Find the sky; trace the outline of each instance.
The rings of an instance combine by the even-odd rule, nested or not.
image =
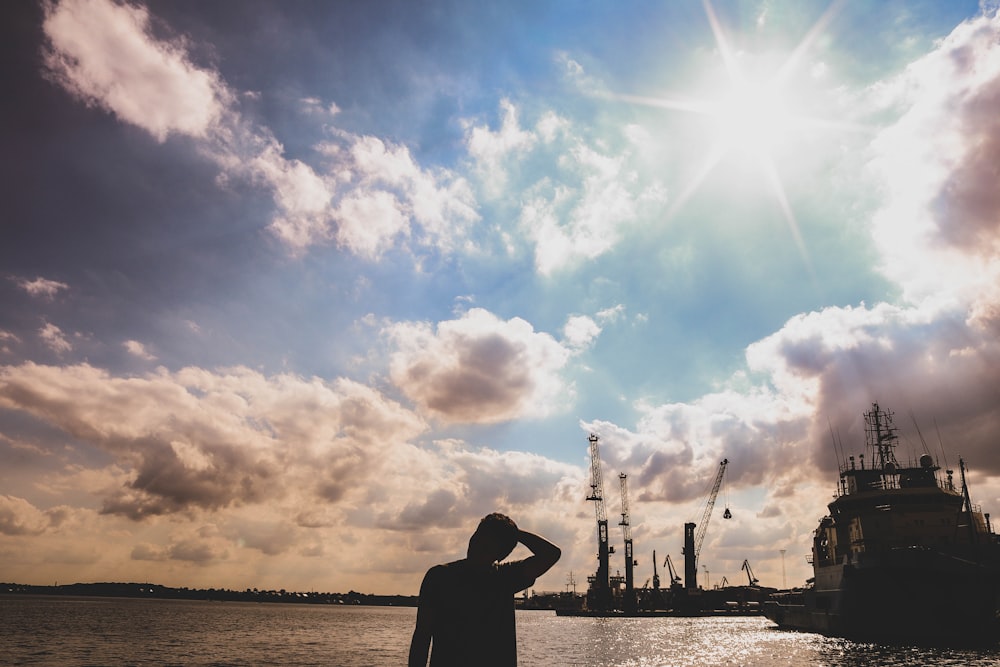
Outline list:
[[[562,547],[562,561],[535,583],[537,591],[583,590],[597,565],[587,436],[598,434],[615,571],[621,571],[621,473],[625,474],[639,585],[652,577],[653,551],[680,564],[684,521],[699,521],[722,458],[730,461],[700,557],[702,584],[740,583],[744,558],[765,586],[804,583],[811,535],[836,490],[838,457],[864,450],[863,413],[875,402],[895,413],[901,462],[929,451],[943,468],[967,462],[972,498],[988,512],[1000,511],[1000,27],[996,3],[919,1],[347,2],[53,0],[3,4],[0,24],[4,87],[0,115],[0,581],[37,584],[134,580],[176,586],[415,594],[428,566],[461,558],[479,517],[498,510]]]

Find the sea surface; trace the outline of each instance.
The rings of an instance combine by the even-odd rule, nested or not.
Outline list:
[[[0,596],[0,665],[210,665],[214,666],[267,665],[358,667],[405,665],[416,610],[412,608],[299,605],[293,604],[24,596]],[[811,634],[779,631],[763,617],[606,619],[559,617],[549,611],[517,611],[519,663],[522,667],[553,666],[605,667],[704,666],[782,666],[815,665],[831,667],[925,665],[973,667],[1000,665],[1000,650],[947,650],[862,644]]]

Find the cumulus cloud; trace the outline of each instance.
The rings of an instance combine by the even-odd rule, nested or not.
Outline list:
[[[30,295],[34,297],[39,297],[51,300],[62,290],[68,290],[69,286],[65,283],[39,277],[33,280],[21,279],[17,280],[18,286]]]
[[[547,334],[535,331],[529,323],[519,317],[504,321],[484,309],[473,308],[458,319],[441,322],[434,326],[428,323],[396,323],[383,330],[395,347],[390,366],[391,381],[422,409],[445,421],[464,423],[493,423],[521,417],[538,417],[559,409],[570,389],[559,375],[570,356],[570,351]]]
[[[250,567],[273,568],[262,559],[281,559],[280,586],[307,588],[318,578],[345,589],[414,590],[425,568],[462,552],[478,518],[496,509],[567,546],[590,534],[588,523],[567,525],[563,518],[581,503],[584,469],[525,452],[502,452],[453,440],[417,444],[425,424],[409,411],[370,388],[345,380],[330,382],[290,375],[267,376],[244,368],[213,371],[190,367],[172,374],[162,369],[142,376],[119,377],[88,365],[61,367],[25,364],[0,368],[0,410],[15,411],[49,425],[47,448],[54,452],[73,447],[78,464],[49,472],[41,483],[48,497],[73,498],[74,505],[96,496],[98,505],[70,523],[61,509],[43,510],[18,497],[0,495],[0,534],[45,538],[45,551],[61,562],[72,558],[73,548],[84,563],[117,559],[123,576],[142,576],[144,563],[171,563],[181,574],[175,585],[220,585],[233,558]],[[39,563],[26,557],[12,572],[31,572]],[[89,447],[102,456],[86,456]],[[95,478],[83,487],[82,477]]]
[[[9,535],[36,535],[44,532],[50,523],[46,514],[24,499],[8,495],[0,495],[0,534]]]
[[[423,430],[422,422],[406,410],[368,388],[344,379],[330,383],[288,375],[268,377],[241,367],[217,373],[189,367],[172,374],[162,369],[142,377],[118,378],[86,364],[64,368],[29,363],[0,368],[0,407],[26,412],[109,454],[130,473],[126,484],[103,498],[103,511],[137,520],[152,516],[283,500],[293,490],[303,489],[315,499],[340,500],[358,488],[377,466],[379,445],[386,440],[407,440]]]
[[[888,195],[874,219],[873,236],[878,244],[886,274],[905,289],[907,297],[915,301],[953,295],[962,299],[997,283],[1000,228],[997,212],[1000,202],[993,191],[996,178],[994,155],[997,149],[998,122],[991,110],[1000,90],[1000,59],[997,55],[1000,20],[995,12],[962,23],[930,53],[909,66],[902,75],[882,85],[879,92],[903,111],[900,118],[874,140],[870,167]]]
[[[206,135],[211,125],[219,119],[230,95],[215,74],[190,64],[180,45],[157,42],[149,38],[150,18],[148,11],[142,7],[99,0],[65,0],[48,8],[43,28],[51,44],[46,53],[46,63],[52,73],[65,88],[89,103],[101,106],[126,122],[141,127],[162,142],[172,132],[198,137]]]
[[[484,126],[468,124],[466,146],[482,188],[492,200],[511,190],[519,192],[517,211],[518,231],[533,247],[536,270],[546,276],[583,260],[593,259],[608,252],[620,241],[624,225],[637,221],[641,215],[664,202],[662,188],[655,182],[645,182],[634,163],[634,146],[628,143],[628,128],[619,138],[625,140],[625,147],[615,149],[589,139],[568,120],[550,111],[543,112],[532,129],[523,128],[518,117],[519,109],[511,100],[501,102],[501,128],[495,131]]]
[[[422,244],[448,252],[453,250],[466,225],[478,218],[473,193],[464,180],[447,170],[429,170],[418,167],[405,147],[389,145],[378,139],[333,130],[347,149],[327,143],[316,148],[333,162],[324,170],[284,155],[284,147],[268,128],[256,125],[240,115],[237,96],[216,71],[191,62],[184,39],[163,40],[152,36],[150,14],[146,8],[103,0],[65,0],[47,5],[44,28],[48,43],[45,62],[51,77],[76,97],[152,134],[161,143],[173,134],[193,138],[203,154],[223,168],[223,179],[236,176],[267,187],[273,195],[275,207],[269,230],[296,255],[314,246],[334,242],[351,252],[376,260],[386,248],[414,232]],[[324,108],[317,98],[305,98],[302,102],[305,110],[334,116],[339,110],[333,102]]]
[[[295,255],[332,242],[351,252],[375,261],[398,243],[445,252],[470,249],[468,226],[481,220],[473,185],[451,170],[418,166],[408,148],[375,137],[329,128],[335,139],[314,147],[328,161],[321,166],[286,157],[284,147],[268,128],[253,124],[239,112],[239,97],[214,69],[193,63],[183,38],[162,39],[152,36],[152,18],[145,8],[102,0],[65,0],[47,6],[44,28],[48,43],[45,63],[53,79],[78,98],[152,134],[160,142],[175,134],[193,139],[200,152],[220,166],[225,178],[244,178],[271,191],[275,208],[268,229]],[[592,259],[610,250],[619,241],[622,225],[635,220],[642,206],[662,204],[662,187],[644,182],[630,165],[632,147],[614,154],[579,137],[570,121],[549,110],[542,112],[533,128],[522,127],[516,103],[503,99],[499,129],[466,121],[466,150],[481,193],[493,201],[512,189],[526,193],[518,218],[521,232],[534,245],[538,272],[549,274],[582,259]],[[308,96],[301,101],[306,112],[335,116],[337,105]],[[528,157],[559,177],[552,179],[520,165]]]
[[[465,236],[467,225],[478,220],[475,198],[468,183],[451,171],[440,169],[432,171],[421,168],[405,146],[394,145],[372,136],[363,136],[355,139],[350,149],[350,154],[359,179],[356,197],[392,194],[394,202],[398,202],[399,216],[406,221],[412,220],[419,224],[423,243],[451,251],[457,241]],[[348,228],[356,235],[359,227],[370,224],[364,216],[345,216],[341,215],[341,230]],[[390,241],[400,230],[390,226],[382,236]]]

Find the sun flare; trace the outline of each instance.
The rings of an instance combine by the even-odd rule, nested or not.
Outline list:
[[[757,85],[747,81],[734,86],[730,92],[716,104],[712,114],[716,122],[719,139],[727,149],[738,149],[758,154],[763,153],[767,154],[780,143],[783,135],[787,132],[790,119],[785,102],[779,90],[772,85]]]
[[[688,95],[665,97],[614,95],[616,99],[700,116],[710,121],[710,135],[701,159],[693,165],[689,177],[673,199],[666,217],[671,218],[681,209],[719,165],[735,156],[738,164],[758,175],[778,206],[804,262],[811,272],[811,262],[779,169],[779,164],[792,165],[801,155],[793,139],[802,138],[806,128],[835,127],[858,130],[851,125],[802,115],[789,104],[799,90],[790,84],[792,73],[801,67],[803,56],[822,34],[842,3],[833,2],[812,27],[796,48],[777,62],[773,62],[773,54],[756,59],[731,47],[710,0],[704,0],[705,13],[715,39],[716,50],[721,59],[722,69],[706,73],[705,83],[716,92],[701,97]],[[774,65],[767,77],[760,77],[759,65],[769,61]]]

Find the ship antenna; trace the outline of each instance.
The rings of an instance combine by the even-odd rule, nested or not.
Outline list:
[[[838,468],[842,470],[846,468],[846,461],[844,458],[842,450],[838,448],[838,444],[830,420],[828,416],[828,424],[835,452],[835,456],[837,457]]]
[[[935,418],[934,421],[935,428],[938,436],[939,443],[942,453],[943,459],[945,463],[945,468],[951,468],[948,464],[946,453],[941,436],[940,431]]]
[[[912,420],[925,453],[931,455],[926,441],[923,436],[914,414],[911,409],[910,414],[911,420]]]

